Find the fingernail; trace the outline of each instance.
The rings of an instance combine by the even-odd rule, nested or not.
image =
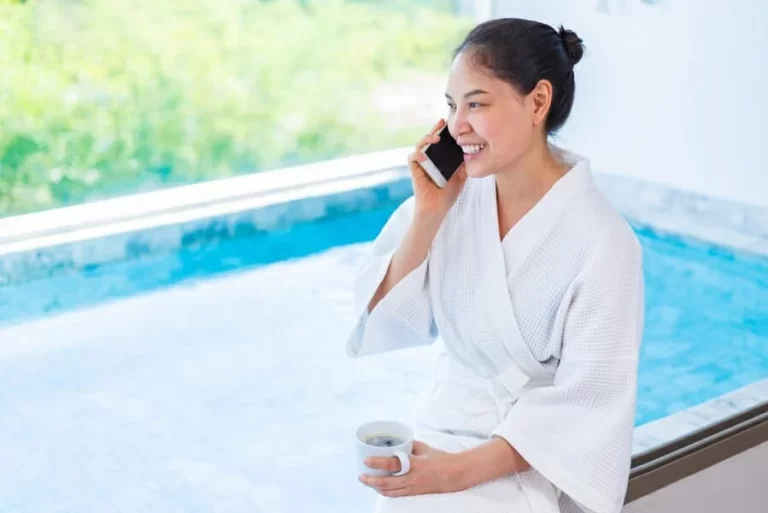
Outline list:
[[[371,462],[372,462],[370,458],[366,458],[365,460],[364,458],[364,463],[366,466],[370,466]]]

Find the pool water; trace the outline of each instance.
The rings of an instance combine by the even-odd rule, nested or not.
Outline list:
[[[676,236],[662,235],[647,227],[636,227],[643,248],[646,285],[646,320],[640,367],[637,423],[642,424],[718,396],[747,384],[768,377],[768,256],[738,254],[721,247],[688,241]],[[217,242],[203,248],[190,248],[175,254],[149,257],[113,265],[97,266],[83,272],[54,274],[48,279],[0,288],[0,327],[153,290],[215,277],[224,273],[235,273],[289,259],[300,258],[335,247],[373,240],[393,210],[394,205],[386,208],[299,225],[288,230]],[[331,292],[343,295],[352,292],[345,289]]]
[[[203,245],[187,247],[177,253],[149,256],[109,265],[95,265],[80,272],[56,271],[45,279],[0,287],[0,328],[52,314],[201,279],[211,278],[224,273],[234,272],[313,254],[335,247],[373,240],[396,206],[390,206],[352,215],[339,215],[311,223],[302,223],[286,229],[257,233],[247,237],[217,240]]]
[[[645,331],[640,364],[637,423],[644,423],[716,397],[740,387],[768,377],[768,257],[738,255],[724,249],[708,245],[693,245],[675,237],[663,237],[649,230],[638,230],[645,257],[646,301]]]
[[[346,359],[343,345],[354,321],[351,305],[352,279],[372,240],[392,210],[385,209],[299,226],[289,231],[221,241],[213,246],[71,273],[58,273],[38,282],[0,288],[0,390],[11,391],[0,395],[0,512],[62,511],[200,512],[206,511],[356,513],[370,510],[375,496],[356,481],[353,434],[359,423],[375,418],[412,419],[420,407],[419,392],[427,390],[434,371],[434,353],[426,347],[355,360]],[[647,291],[646,330],[641,362],[637,423],[641,425],[768,376],[768,260],[695,244],[637,228],[644,248]]]

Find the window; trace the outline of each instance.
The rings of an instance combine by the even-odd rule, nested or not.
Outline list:
[[[228,0],[223,2],[152,0],[129,2],[110,0],[98,2],[0,2],[0,50],[4,69],[0,113],[5,125],[0,137],[0,216],[36,211],[102,198],[242,174],[413,143],[442,111],[442,82],[451,51],[472,21],[474,2],[443,0],[395,1],[357,0]]]

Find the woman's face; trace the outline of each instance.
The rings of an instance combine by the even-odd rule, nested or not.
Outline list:
[[[548,101],[542,110],[541,83],[528,95],[522,96],[508,83],[477,67],[465,52],[461,52],[453,62],[446,87],[446,97],[449,108],[447,123],[450,132],[464,150],[467,175],[477,178],[494,174],[513,166],[532,145],[536,138],[543,135],[542,126]],[[550,86],[545,82],[544,89]]]

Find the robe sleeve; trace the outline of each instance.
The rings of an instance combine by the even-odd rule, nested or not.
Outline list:
[[[402,203],[391,216],[374,242],[372,249],[356,278],[354,286],[354,309],[356,324],[346,344],[347,354],[352,358],[432,343],[437,334],[429,295],[428,272],[429,254],[422,263],[393,287],[370,313],[367,307],[387,272],[393,256],[410,225],[413,213],[413,197]]]
[[[600,248],[583,267],[573,286],[565,319],[560,359],[552,386],[531,389],[520,397],[494,434],[507,440],[531,466],[571,500],[569,506],[597,513],[617,513],[622,509],[629,476],[636,405],[637,373],[644,318],[644,291],[641,248],[633,234],[600,244]]]

